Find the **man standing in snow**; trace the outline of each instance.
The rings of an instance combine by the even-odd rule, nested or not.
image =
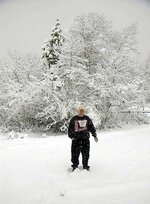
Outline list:
[[[90,133],[91,133],[95,140],[95,142],[98,142],[97,133],[96,135],[96,130],[91,119],[90,120],[89,116],[85,115],[85,110],[83,107],[79,107],[78,112],[78,114],[72,117],[69,124],[68,131],[68,136],[72,139],[71,152],[71,158],[73,171],[78,167],[79,163],[79,159],[80,151],[82,154],[82,159],[83,169],[89,170],[90,167],[88,165],[89,156],[90,146],[90,142],[89,137],[90,139]]]

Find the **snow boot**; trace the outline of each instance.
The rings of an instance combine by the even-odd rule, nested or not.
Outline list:
[[[77,168],[79,167],[77,166],[73,166],[72,164],[72,172]]]
[[[83,169],[87,169],[85,170],[90,171],[90,166],[83,166]]]

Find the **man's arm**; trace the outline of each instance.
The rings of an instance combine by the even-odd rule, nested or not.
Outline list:
[[[94,138],[96,142],[98,142],[97,133],[96,134],[96,129],[91,119],[89,118],[88,128]]]
[[[68,137],[72,139],[74,138],[74,118],[72,118],[69,123],[68,132]]]

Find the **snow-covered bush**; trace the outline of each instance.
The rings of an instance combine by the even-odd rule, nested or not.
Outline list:
[[[141,86],[143,89],[144,94],[146,98],[146,103],[150,105],[150,54],[149,56],[145,63],[144,62],[144,66],[142,68],[143,72],[142,73],[142,80],[143,84],[142,82]]]
[[[35,92],[34,88],[37,82],[42,80],[41,72],[45,72],[43,67],[44,66],[40,65],[40,62],[38,58],[31,55],[23,56],[21,56],[14,52],[11,52],[9,58],[6,63],[2,65],[1,73],[2,83],[2,87],[0,96],[0,100],[1,108],[0,107],[1,122],[0,122],[2,126],[8,127],[8,130],[16,129],[16,130],[25,128],[30,127],[35,124],[34,114],[36,114],[35,108],[35,104],[34,100],[35,100],[34,94]]]

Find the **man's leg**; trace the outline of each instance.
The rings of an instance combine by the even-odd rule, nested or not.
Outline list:
[[[72,166],[73,168],[77,168],[79,164],[79,159],[80,151],[80,147],[77,141],[78,140],[74,140],[72,141],[71,152],[71,162],[73,163]]]
[[[90,140],[88,139],[87,139],[83,140],[82,144],[83,142],[81,151],[82,155],[82,160],[83,168],[88,170],[89,169],[88,162],[89,158],[90,154],[89,156],[90,146]]]

